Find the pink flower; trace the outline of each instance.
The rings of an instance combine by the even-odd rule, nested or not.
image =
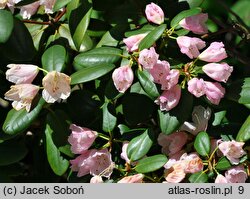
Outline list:
[[[184,168],[185,173],[195,173],[203,170],[203,163],[201,159],[196,153],[192,153],[188,155],[186,153],[182,155],[180,159],[180,163],[181,161]]]
[[[134,77],[133,71],[132,70],[130,66],[126,65],[127,66],[122,66],[114,70],[112,76],[113,81],[116,88],[119,92],[124,93],[131,85],[133,81]]]
[[[225,178],[227,177],[222,176],[224,175],[218,174],[215,180],[215,183],[228,183],[227,179]]]
[[[71,78],[67,75],[66,74],[55,71],[51,71],[53,72],[49,72],[43,79],[42,82],[44,89],[42,93],[43,98],[44,98],[47,103],[53,103],[61,99],[65,100],[66,99],[70,96],[71,90],[70,86]]]
[[[103,183],[103,180],[101,176],[93,176],[90,181],[90,183]]]
[[[178,183],[180,182],[185,178],[186,174],[183,169],[183,168],[182,164],[176,164],[174,165],[169,169],[165,171],[165,178],[168,183]]]
[[[127,50],[130,52],[133,52],[138,50],[138,47],[140,43],[144,38],[147,34],[148,33],[144,33],[142,34],[134,35],[127,38],[123,39],[123,41],[126,45],[127,46]]]
[[[144,68],[149,70],[152,69],[155,64],[156,64],[159,57],[159,56],[156,52],[154,47],[151,47],[149,50],[147,49],[142,50],[139,55],[139,59],[138,60],[139,62]]]
[[[20,64],[10,64],[6,66],[9,68],[11,68],[6,71],[6,78],[7,80],[16,84],[29,84],[34,80],[37,75],[39,71],[38,67],[34,65]]]
[[[218,105],[221,99],[222,98],[223,98],[225,93],[225,89],[222,87],[220,83],[216,82],[212,83],[213,82],[204,81],[206,86],[206,88],[205,93],[208,100],[212,103],[216,105]]]
[[[227,157],[229,161],[233,164],[238,164],[239,162],[240,157],[241,157],[247,153],[242,149],[244,142],[237,142],[233,140],[234,141],[227,141],[220,143],[218,147],[223,154],[223,155]]]
[[[19,85],[14,85],[10,87],[10,90],[5,93],[5,99],[13,101],[12,105],[14,109],[19,110],[23,108],[26,108],[26,111],[29,112],[30,110],[32,101],[37,94],[40,88],[37,86],[30,84],[17,84]]]
[[[208,30],[206,24],[205,24],[208,19],[208,14],[204,13],[201,13],[199,14],[185,18],[179,22],[179,25],[183,28],[191,31],[196,34],[204,34],[208,32]]]
[[[231,74],[233,70],[233,67],[228,65],[227,63],[210,63],[203,66],[202,69],[207,75],[213,79],[221,82],[225,82],[226,83]]]
[[[163,111],[164,110],[168,111],[172,109],[178,105],[181,95],[181,88],[177,85],[175,86],[169,90],[164,91],[161,95],[161,96],[156,99],[155,102],[156,104],[160,105],[160,109]]]
[[[54,5],[56,2],[56,0],[40,0],[40,5],[43,5],[45,9],[45,13],[52,14],[53,14],[53,9]]]
[[[126,161],[126,163],[130,164],[131,162],[128,157],[127,154],[127,148],[129,143],[130,142],[126,141],[124,143],[123,141],[122,149],[122,153],[120,155],[122,159]]]
[[[161,152],[167,155],[171,155],[170,156],[175,154],[175,153],[179,152],[186,143],[188,138],[188,135],[184,132],[175,132],[169,135],[163,134],[165,133],[160,133],[157,140],[159,145],[163,147]]]
[[[157,5],[153,3],[146,5],[145,13],[148,21],[151,22],[152,22],[159,25],[163,23],[164,21],[164,13],[162,9]]]
[[[193,78],[192,79],[188,81],[188,91],[194,95],[194,96],[199,97],[200,97],[205,94],[206,90],[206,85],[204,80],[203,79]]]
[[[150,74],[151,74],[153,78],[155,83],[162,84],[166,78],[170,71],[170,65],[167,61],[163,61],[157,60],[157,63],[154,65],[152,69],[150,69]]]
[[[198,57],[200,60],[208,62],[218,62],[226,58],[227,58],[227,54],[225,50],[224,45],[222,42],[212,42],[209,47],[201,53]]]
[[[98,135],[96,131],[93,131],[87,128],[83,128],[74,124],[70,124],[70,129],[72,132],[68,139],[68,141],[71,145],[71,151],[75,154],[80,154],[84,152],[89,149],[89,148],[93,143],[97,136]]]
[[[37,1],[35,2],[21,7],[20,11],[20,15],[21,15],[23,19],[30,19],[32,15],[33,15],[37,12],[38,8],[40,5],[39,1]]]
[[[247,179],[248,178],[247,173],[246,173],[243,165],[240,165],[233,167],[228,170],[225,172],[225,176],[229,184],[230,183],[245,183],[245,182]]]
[[[162,84],[161,89],[164,90],[168,90],[172,88],[178,83],[179,77],[179,70],[176,69],[172,69],[162,81],[161,86]]]
[[[179,36],[177,39],[177,43],[180,48],[180,49],[182,53],[187,55],[190,59],[197,58],[200,54],[199,50],[203,49],[206,45],[205,42],[198,38],[185,36]]]
[[[144,175],[142,174],[137,174],[133,175],[124,177],[120,180],[116,183],[142,183],[143,181]]]

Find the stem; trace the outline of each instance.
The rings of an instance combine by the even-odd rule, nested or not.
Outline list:
[[[50,73],[48,71],[42,68],[38,67],[38,69],[46,73],[46,74]]]
[[[177,38],[169,35],[168,37],[172,39],[176,40]]]
[[[64,8],[62,12],[54,19],[54,22],[58,22],[63,16],[66,12],[66,8]]]
[[[101,133],[98,133],[98,137],[99,137],[105,140],[109,141],[111,139],[109,137]]]
[[[51,25],[52,24],[51,21],[45,22],[36,21],[30,20],[21,20],[25,23],[37,24],[44,25]]]

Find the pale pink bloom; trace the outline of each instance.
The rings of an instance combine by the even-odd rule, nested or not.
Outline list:
[[[201,159],[196,153],[192,153],[188,155],[187,154],[186,152],[185,154],[183,154],[180,158],[180,162],[182,163],[184,170],[185,173],[195,173],[203,170],[203,163]]]
[[[8,0],[0,0],[0,9],[4,9],[6,7]]]
[[[216,105],[218,105],[220,102],[221,98],[223,98],[225,93],[225,89],[222,87],[220,83],[216,82],[213,83],[213,82],[204,81],[206,86],[206,88],[205,93],[208,100],[212,103]]]
[[[230,183],[245,183],[245,181],[246,181],[248,177],[243,165],[240,165],[233,167],[228,170],[225,172],[225,176],[229,184]]]
[[[170,71],[165,78],[165,79],[162,80],[161,87],[162,90],[168,90],[172,88],[178,83],[179,77],[180,73],[179,75],[179,70],[175,69],[174,69],[170,70]]]
[[[198,38],[185,36],[179,36],[177,39],[177,43],[182,53],[187,55],[190,59],[197,58],[200,54],[199,50],[203,49],[206,45],[205,42]]]
[[[223,155],[227,157],[229,161],[233,164],[238,164],[241,157],[247,153],[242,149],[244,142],[238,142],[234,140],[231,141],[225,141],[219,144],[219,146],[218,146],[220,150],[223,154]]]
[[[167,169],[171,168],[174,164],[179,163],[181,162],[179,161],[183,154],[187,152],[184,150],[180,150],[182,151],[179,151],[176,153],[172,155],[169,155],[167,163],[164,165],[164,168]]]
[[[164,21],[164,13],[162,9],[157,5],[153,3],[146,5],[145,13],[148,21],[159,25],[163,23]]]
[[[151,47],[149,50],[147,49],[142,50],[139,55],[139,59],[138,60],[139,62],[144,68],[149,70],[153,68],[155,64],[156,64],[159,57],[159,56],[156,52],[154,47]]]
[[[143,183],[143,181],[144,175],[139,173],[140,174],[137,174],[129,176],[124,177],[116,183]]]
[[[34,65],[24,64],[8,64],[7,67],[9,68],[11,68],[6,71],[6,78],[7,80],[16,84],[29,84],[34,80],[37,75],[39,71],[39,69],[38,67]]]
[[[114,70],[112,76],[113,81],[116,88],[120,93],[125,93],[125,92],[132,84],[134,77],[133,71],[129,65],[125,65],[127,66],[122,66]]]
[[[43,79],[42,82],[44,89],[42,93],[42,95],[46,102],[51,103],[55,103],[53,102],[58,101],[61,99],[65,100],[66,99],[70,96],[71,90],[70,86],[71,78],[67,75],[66,74],[55,71],[51,71],[53,72],[49,72]]]
[[[19,3],[19,2],[23,0],[0,0],[0,9],[4,9],[6,6],[7,5],[11,11],[12,12],[14,12],[14,8],[15,4]]]
[[[12,101],[13,101],[12,105],[14,109],[19,110],[23,108],[26,108],[26,111],[29,112],[30,110],[32,101],[37,94],[40,88],[37,86],[30,84],[17,84],[19,85],[14,85],[10,87],[10,90],[5,93],[5,99]]]
[[[203,96],[205,94],[206,90],[206,86],[205,82],[202,78],[200,79],[196,78],[192,78],[192,79],[188,81],[188,91],[194,95],[194,96],[199,97]]]
[[[21,15],[23,19],[30,19],[32,15],[33,15],[37,12],[38,8],[40,5],[39,1],[37,1],[35,2],[21,7],[20,11],[20,15]]]
[[[57,0],[40,0],[40,5],[43,5],[45,9],[45,13],[52,14],[53,12],[53,8],[56,1]]]
[[[156,104],[160,105],[160,110],[164,110],[168,111],[172,109],[178,105],[181,95],[181,88],[177,85],[173,87],[169,90],[166,90],[162,93],[160,97],[158,97],[155,101]]]
[[[204,13],[201,13],[199,14],[185,18],[179,22],[179,25],[183,28],[191,31],[196,34],[204,34],[208,32],[208,31],[207,27],[206,22],[208,19],[208,14]]]
[[[103,183],[103,181],[102,177],[97,175],[98,176],[93,176],[90,181],[90,183]]]
[[[224,175],[218,174],[215,180],[215,183],[228,183],[227,179],[225,178],[227,177],[222,176]]]
[[[131,162],[128,157],[127,152],[127,148],[129,143],[130,142],[126,141],[124,143],[123,141],[122,149],[122,153],[120,155],[121,158],[126,161],[126,163],[130,164]]]
[[[186,174],[183,169],[183,168],[182,164],[176,164],[174,165],[169,169],[165,171],[165,178],[168,183],[178,183],[180,182],[185,178]]]
[[[144,38],[147,34],[148,33],[141,33],[143,34],[134,35],[127,38],[123,39],[123,41],[126,45],[127,49],[127,51],[132,52],[137,51],[138,49],[138,47],[140,43]]]
[[[70,129],[72,132],[68,139],[68,141],[71,145],[71,151],[75,154],[80,154],[89,149],[89,148],[93,143],[97,136],[98,135],[96,131],[93,131],[87,128],[85,128],[78,126],[74,124],[70,124]]]
[[[198,57],[200,60],[208,62],[218,62],[226,58],[227,58],[227,54],[225,50],[224,45],[222,42],[212,42],[208,48],[201,53]]]
[[[170,65],[167,61],[163,61],[157,60],[157,63],[152,67],[154,68],[150,69],[150,73],[152,76],[154,80],[153,80],[155,83],[162,84],[165,80],[170,71]]]
[[[188,136],[185,132],[181,132],[181,131],[179,132],[175,132],[169,135],[163,134],[165,133],[160,133],[157,140],[159,145],[162,146],[162,153],[166,154],[167,155],[173,155],[181,150],[183,146],[187,143]]]
[[[215,80],[216,80],[220,82],[224,82],[226,83],[232,72],[233,71],[233,67],[228,65],[227,63],[210,63],[203,66],[202,69],[208,76]]]

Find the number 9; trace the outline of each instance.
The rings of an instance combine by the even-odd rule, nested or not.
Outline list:
[[[238,192],[239,194],[243,194],[244,192],[244,187],[243,186],[239,186],[238,188]]]

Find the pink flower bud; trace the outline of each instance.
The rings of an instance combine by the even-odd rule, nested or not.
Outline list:
[[[61,99],[65,100],[66,99],[70,96],[71,90],[70,86],[71,78],[67,75],[66,74],[55,71],[51,71],[53,72],[49,72],[43,79],[42,82],[44,89],[42,93],[43,98],[44,98],[47,103],[53,103]]]
[[[242,149],[244,142],[237,142],[233,140],[231,141],[227,141],[220,143],[218,147],[223,154],[223,155],[227,157],[229,161],[233,164],[238,164],[241,157],[247,153]]]
[[[38,8],[40,5],[39,1],[37,1],[35,2],[21,7],[20,11],[20,15],[21,15],[23,19],[30,19],[32,15],[33,15],[37,12]]]
[[[228,183],[227,179],[222,175],[220,174],[218,175],[217,176],[215,180],[215,183]]]
[[[34,65],[18,64],[10,64],[6,66],[9,68],[11,68],[6,71],[6,78],[7,80],[16,84],[29,84],[34,80],[37,75],[39,71],[38,67]]]
[[[230,183],[245,183],[245,181],[246,181],[248,177],[243,165],[238,165],[240,166],[236,166],[231,168],[227,171],[225,172],[225,176],[229,184]]]
[[[142,174],[134,174],[136,175],[127,176],[118,181],[117,183],[142,183],[143,181],[144,175]]]
[[[205,93],[208,100],[212,103],[216,105],[218,105],[220,102],[221,98],[223,98],[225,93],[225,89],[221,86],[221,84],[217,82],[213,83],[212,82],[204,81],[206,86],[206,88]]]
[[[181,36],[177,38],[177,43],[180,48],[180,49],[182,53],[187,55],[190,59],[197,58],[200,54],[199,50],[203,49],[206,45],[205,42],[198,38],[185,36]]]
[[[194,96],[199,97],[200,97],[205,94],[206,90],[206,88],[205,81],[202,79],[194,78],[188,81],[188,91],[194,95]]]
[[[151,74],[153,78],[155,83],[162,84],[165,80],[170,71],[170,65],[167,61],[163,61],[157,60],[157,63],[152,67],[154,68],[150,69],[150,74]]]
[[[155,64],[156,64],[159,57],[159,56],[156,52],[154,47],[151,47],[149,50],[147,49],[142,50],[139,55],[139,59],[138,60],[139,62],[144,68],[149,70],[152,69]]]
[[[37,94],[40,88],[37,86],[30,84],[17,84],[19,85],[15,85],[11,86],[10,90],[5,93],[5,99],[13,101],[12,105],[14,109],[19,110],[23,108],[26,108],[26,111],[29,112],[30,110],[32,101]]]
[[[227,54],[225,50],[224,45],[222,42],[212,42],[209,47],[201,53],[198,57],[200,60],[208,62],[218,62],[226,58],[227,58]]]
[[[101,176],[93,176],[90,181],[90,183],[103,183],[103,180]]]
[[[164,13],[162,9],[157,5],[153,3],[146,5],[145,13],[148,21],[159,25],[163,23],[164,21]]]
[[[160,110],[164,110],[168,111],[172,109],[178,105],[181,95],[181,88],[177,85],[175,86],[169,90],[164,91],[159,98],[155,100],[155,103],[159,105],[160,105]]]
[[[127,38],[123,39],[123,41],[126,45],[127,49],[127,51],[132,52],[137,51],[138,49],[138,47],[140,43],[144,38],[147,34],[148,33],[144,33],[142,34],[134,35]]]
[[[231,74],[233,70],[233,67],[228,65],[227,63],[210,63],[203,66],[202,69],[207,75],[213,79],[221,82],[225,82],[226,83]]]
[[[206,24],[205,24],[208,19],[208,14],[204,13],[201,13],[199,14],[185,18],[179,22],[179,25],[183,28],[187,30],[189,30],[196,34],[204,34],[208,32],[208,30]]]
[[[130,66],[126,65],[127,66],[122,66],[114,70],[112,76],[113,81],[116,88],[119,92],[124,93],[131,85],[133,81],[134,77],[133,71],[132,70]]]
[[[122,159],[126,161],[126,163],[130,164],[131,163],[127,155],[127,149],[129,142],[125,141],[127,142],[123,142],[122,149],[122,153],[120,155]]]
[[[168,76],[164,77],[166,78],[162,80],[161,85],[162,85],[161,88],[163,90],[168,90],[175,86],[178,82],[179,78],[179,70],[175,69],[171,69],[173,70],[170,70],[169,74],[166,75]]]
[[[56,0],[40,0],[40,5],[43,5],[45,9],[45,13],[52,14],[53,14],[53,9],[54,5],[56,2]]]
[[[98,133],[87,128],[83,128],[74,124],[70,124],[70,129],[72,132],[68,139],[68,141],[71,145],[71,151],[76,154],[80,154],[87,150],[92,145],[98,134],[96,134]]]

